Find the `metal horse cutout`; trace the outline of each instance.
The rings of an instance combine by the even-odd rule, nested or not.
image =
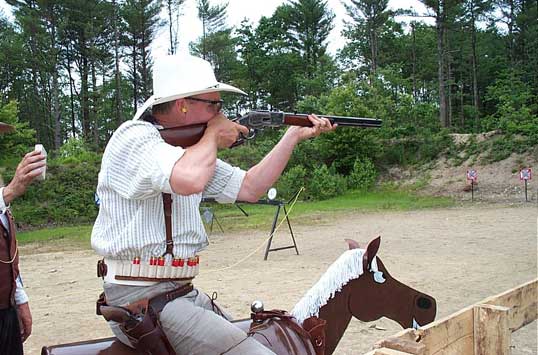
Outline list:
[[[295,306],[290,315],[280,311],[253,313],[253,320],[248,319],[232,322],[276,353],[284,355],[333,354],[352,317],[366,322],[386,317],[397,322],[404,328],[418,327],[433,322],[436,314],[436,301],[430,296],[415,290],[393,278],[376,255],[380,244],[380,236],[369,243],[366,249],[360,249],[359,244],[352,240],[346,239],[349,249],[330,266],[328,270]],[[124,345],[114,337],[42,348],[42,355],[130,355],[139,354],[134,350]],[[318,324],[323,323],[324,335],[316,339],[309,337],[302,327],[312,323]],[[264,313],[267,317],[255,317]],[[257,323],[256,319],[264,319]]]

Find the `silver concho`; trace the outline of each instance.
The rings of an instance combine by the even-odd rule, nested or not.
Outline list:
[[[252,302],[251,306],[251,310],[253,313],[257,313],[265,311],[264,310],[264,306],[263,302],[259,300],[256,300]]]

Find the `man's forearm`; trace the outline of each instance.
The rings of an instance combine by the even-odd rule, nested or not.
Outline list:
[[[214,137],[205,134],[204,137],[196,144],[186,149],[185,153],[176,163],[173,169],[170,183],[173,191],[178,194],[185,195],[189,195],[202,192],[206,184],[213,175],[216,164],[217,152],[217,146]]]
[[[257,201],[277,180],[281,175],[288,162],[295,147],[299,141],[298,136],[292,131],[288,130],[283,137],[273,149],[255,166],[248,170],[242,185],[237,200],[253,202]]]

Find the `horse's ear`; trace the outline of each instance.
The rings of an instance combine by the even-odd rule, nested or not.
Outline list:
[[[348,245],[350,250],[355,249],[359,249],[361,248],[359,243],[357,241],[350,239],[345,239],[345,240]]]
[[[376,255],[378,251],[380,244],[381,238],[379,235],[378,237],[369,242],[366,248],[366,252],[364,256],[365,261],[368,268],[369,269],[371,265],[371,263],[373,259]]]

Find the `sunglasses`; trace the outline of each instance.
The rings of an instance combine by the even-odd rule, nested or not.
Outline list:
[[[208,104],[211,105],[211,106],[216,113],[219,113],[222,109],[224,101],[222,100],[210,100],[198,98],[188,97],[184,99],[194,101],[203,102]]]

